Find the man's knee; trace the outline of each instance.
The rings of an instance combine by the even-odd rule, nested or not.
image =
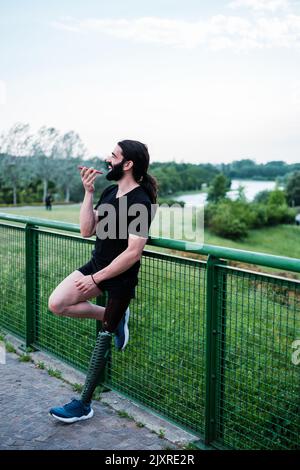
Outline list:
[[[48,305],[49,310],[54,314],[59,316],[63,316],[65,313],[65,305],[58,299],[54,297],[50,296],[49,298]]]
[[[110,333],[114,333],[117,327],[118,326],[114,323],[116,322],[106,321],[104,320],[102,324],[104,330]]]

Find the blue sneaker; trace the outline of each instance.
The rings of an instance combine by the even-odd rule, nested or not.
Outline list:
[[[130,313],[130,311],[128,307],[120,322],[115,332],[115,336],[114,338],[116,349],[120,351],[125,349],[129,339],[129,331],[128,324]]]
[[[52,416],[60,421],[67,423],[73,423],[77,421],[89,419],[93,416],[94,412],[90,405],[86,405],[80,400],[72,399],[72,401],[62,407],[51,408],[49,412],[51,416]]]

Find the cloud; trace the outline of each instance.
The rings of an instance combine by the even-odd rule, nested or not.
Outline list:
[[[90,19],[78,20],[70,18],[52,23],[53,27],[73,33],[97,33],[111,36],[120,39],[146,43],[161,44],[175,47],[188,48],[204,47],[214,50],[227,49],[244,50],[261,48],[300,48],[300,15],[289,14],[284,16],[260,16],[256,18],[245,18],[240,16],[216,15],[206,20],[200,20],[195,22],[180,20],[166,19],[155,17],[146,17],[134,19]]]
[[[274,12],[280,10],[288,10],[290,7],[290,0],[234,0],[229,3],[229,7],[233,9],[244,7],[248,8],[261,12],[261,11]]]

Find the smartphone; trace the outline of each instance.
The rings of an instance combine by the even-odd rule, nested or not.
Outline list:
[[[98,170],[96,170],[96,173],[101,174],[103,174],[103,172]],[[81,170],[85,167],[82,166],[78,166],[78,169]]]

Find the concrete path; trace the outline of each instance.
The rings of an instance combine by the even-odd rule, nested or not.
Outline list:
[[[49,376],[46,370],[41,370],[33,363],[20,362],[19,356],[13,353],[6,353],[6,364],[0,364],[0,449],[13,450],[17,449],[54,450],[77,450],[81,449],[94,450],[162,450],[179,448],[168,440],[161,438],[155,433],[145,427],[138,427],[135,421],[120,416],[117,411],[101,401],[93,401],[93,407],[95,413],[93,419],[68,425],[55,421],[47,412],[53,406],[59,406],[67,402],[76,395],[71,386],[59,379]]]

